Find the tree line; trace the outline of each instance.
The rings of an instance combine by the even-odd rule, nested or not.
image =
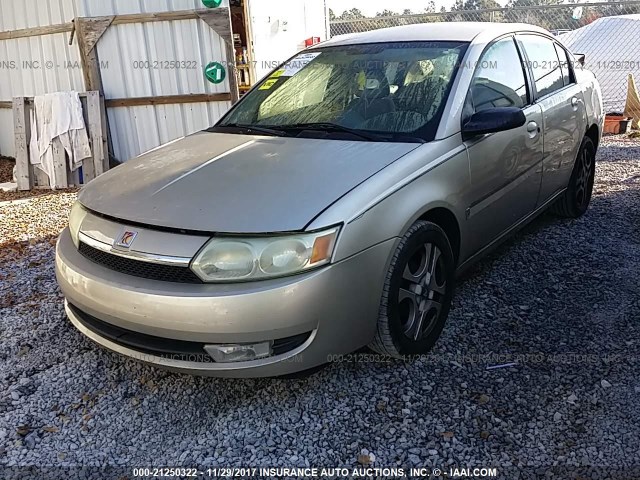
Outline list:
[[[370,18],[374,28],[397,26],[418,23],[450,21],[481,21],[529,23],[551,30],[572,30],[588,24],[602,17],[640,13],[640,7],[636,5],[629,5],[622,1],[614,5],[602,5],[594,4],[577,8],[574,4],[580,0],[509,0],[505,8],[494,0],[456,0],[449,10],[443,7],[437,12],[434,0],[428,2],[422,11],[414,12],[409,9],[398,12],[387,9],[377,13],[374,17],[367,17],[357,8],[346,10],[338,16],[330,9],[330,21],[346,21],[348,22],[332,25],[332,35],[351,33],[370,29],[371,26],[357,20]]]

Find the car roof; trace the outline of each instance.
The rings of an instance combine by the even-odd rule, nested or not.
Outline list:
[[[337,36],[319,46],[330,46],[411,41],[454,41],[479,43],[488,42],[497,37],[508,33],[519,32],[532,32],[541,33],[551,36],[550,32],[536,26],[522,23],[461,22],[436,22],[386,28],[360,33],[350,34]]]

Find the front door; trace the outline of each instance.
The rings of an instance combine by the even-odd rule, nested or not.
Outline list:
[[[478,251],[515,225],[535,209],[541,182],[542,171],[541,166],[543,152],[542,111],[539,105],[532,104],[520,58],[513,37],[509,36],[496,41],[487,48],[478,64],[467,98],[465,117],[484,109],[498,107],[520,107],[526,116],[525,125],[516,129],[486,135],[466,141],[470,164],[470,174],[473,203],[467,207],[467,220],[471,237],[472,252]]]

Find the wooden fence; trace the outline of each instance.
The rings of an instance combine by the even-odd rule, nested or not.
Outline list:
[[[54,164],[54,179],[50,179],[43,170],[31,164],[29,143],[31,135],[30,128],[30,112],[34,107],[33,97],[15,97],[13,101],[13,110],[16,153],[16,176],[18,190],[29,190],[33,188],[66,188],[85,184],[105,172],[109,167],[108,154],[104,147],[102,113],[99,92],[93,91],[79,94],[83,108],[83,115],[91,148],[92,156],[83,160],[81,169],[71,172],[65,150],[61,143],[59,138],[55,138],[52,144]]]
[[[89,127],[92,143],[100,136],[104,145],[97,152],[97,156],[106,159],[98,165],[94,157],[93,170],[91,165],[83,166],[84,180],[93,178],[108,169],[109,157],[112,151],[106,108],[177,104],[206,102],[237,101],[239,97],[238,86],[234,65],[235,57],[229,7],[209,9],[116,15],[97,17],[77,17],[67,23],[8,31],[0,31],[0,41],[21,38],[25,38],[71,32],[69,46],[76,40],[79,50],[86,93],[81,95],[88,108],[95,123]],[[233,74],[228,75],[230,91],[226,93],[204,93],[156,96],[150,97],[105,98],[99,62],[97,44],[109,27],[122,24],[134,24],[199,19],[203,21],[223,39],[228,68]],[[21,150],[16,149],[16,159],[28,158],[27,151],[21,149],[29,142],[28,123],[25,116],[30,99],[17,96],[13,101],[0,101],[0,108],[14,108],[14,121],[16,144]],[[44,172],[33,172],[31,166],[18,166],[18,188],[22,189],[43,186],[44,180],[38,176]],[[101,122],[95,122],[96,107],[101,115]],[[95,130],[97,124],[103,129],[100,135]]]

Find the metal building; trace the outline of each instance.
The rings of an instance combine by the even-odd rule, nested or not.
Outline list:
[[[113,156],[120,161],[124,161],[167,142],[207,127],[219,119],[237,97],[271,69],[274,64],[286,59],[305,46],[305,39],[326,39],[328,27],[325,0],[273,0],[269,2],[256,0],[109,0],[0,0],[0,124],[8,128],[0,128],[0,154],[14,156],[11,101],[15,96],[30,96],[64,90],[82,91],[99,88],[104,97]],[[225,66],[225,74],[210,81],[204,71],[213,61]]]

